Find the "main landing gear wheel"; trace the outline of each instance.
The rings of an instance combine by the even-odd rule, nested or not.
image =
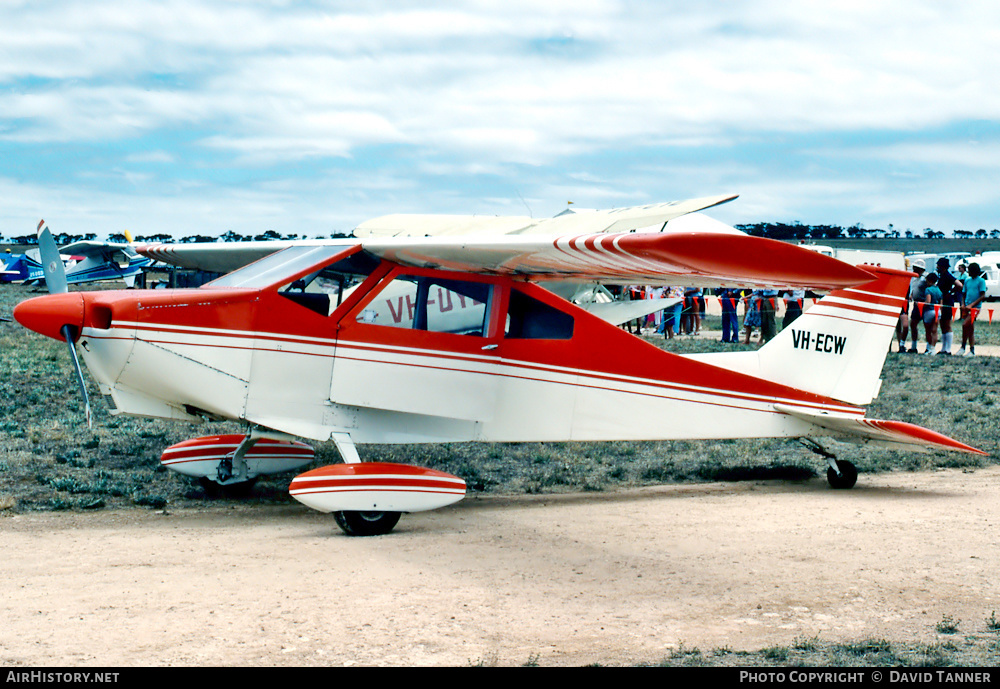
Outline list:
[[[368,536],[383,535],[389,533],[399,521],[401,512],[336,511],[332,513],[338,525],[348,536]]]
[[[850,489],[855,485],[858,477],[858,473],[856,467],[851,462],[844,460],[835,460],[839,469],[839,473],[832,467],[828,468],[827,473],[828,482],[833,489]]]
[[[198,482],[207,495],[212,498],[222,496],[228,498],[244,498],[249,497],[257,480],[256,477],[248,480],[229,484],[221,484],[207,477],[199,477]]]

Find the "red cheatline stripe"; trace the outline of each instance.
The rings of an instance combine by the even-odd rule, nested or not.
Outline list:
[[[544,364],[523,360],[507,359],[500,362],[500,367],[543,371],[560,374],[577,375],[590,379],[651,386],[662,389],[682,391],[727,399],[766,402],[767,395],[746,390],[722,390],[693,386],[687,387],[679,386],[672,381],[652,379],[626,380],[619,378],[619,373],[577,370],[569,371],[561,371]],[[380,353],[390,353],[425,357],[444,360],[462,358],[478,363],[497,363],[496,357],[491,360],[468,357],[461,353],[453,353],[435,351],[417,352],[405,348],[371,347],[368,343],[341,341],[338,346],[342,352],[346,349],[355,349]],[[527,376],[518,376],[511,373],[467,370],[463,372],[477,373],[552,382]],[[341,353],[340,358],[377,363],[390,363],[382,360],[358,357],[347,357]],[[815,402],[789,397],[799,403],[812,404],[820,408],[832,403]],[[406,365],[456,370],[452,367],[423,365],[410,363]],[[220,334],[219,337],[245,337],[242,335]],[[234,348],[252,351],[253,347],[234,347]],[[703,400],[698,403],[713,404],[710,400]],[[566,381],[566,385],[578,385]],[[315,344],[308,341],[301,344]],[[286,341],[298,342],[290,338]],[[582,385],[586,387],[605,387]]]
[[[414,465],[382,462],[364,462],[352,464],[333,464],[318,468],[297,476],[295,480],[315,480],[321,477],[331,476],[336,477],[369,476],[399,477],[412,476],[460,481],[459,478],[447,473]]]
[[[418,485],[428,487],[447,487],[454,488],[465,484],[461,479],[451,479],[415,476],[410,477],[402,476],[375,476],[369,475],[353,476],[345,475],[343,476],[332,476],[320,478],[313,480],[304,480],[298,477],[292,481],[292,486],[297,483],[321,486],[340,484],[363,485]]]
[[[406,490],[402,489],[382,488],[384,489],[374,488],[370,489],[344,490],[290,490],[290,495],[294,496],[303,495],[315,496],[322,495],[342,494],[347,492],[354,493],[368,493],[391,492],[414,494],[423,494],[440,495],[444,494],[459,495],[464,495],[464,491],[448,491],[432,490],[410,489]]]
[[[637,379],[623,378],[618,374],[595,371],[563,370],[543,364],[516,360],[504,360],[501,365],[505,369],[515,369],[578,377],[579,381],[553,381],[526,375],[518,375],[511,371],[494,372],[486,371],[463,371],[474,373],[581,387],[610,390],[650,396],[652,393],[633,390],[627,391],[604,385],[590,384],[586,381],[604,381],[621,384],[652,387],[658,389],[731,400],[737,400],[766,404],[774,401],[771,395],[749,391],[719,389],[680,384],[652,379]],[[787,396],[786,400],[820,409],[833,409],[850,413],[864,414],[863,410],[834,402],[821,402]],[[728,406],[714,400],[695,400],[663,394],[653,396],[705,404]],[[373,363],[390,364],[382,360],[358,356],[348,357],[340,356],[345,359]],[[447,370],[459,370],[454,368],[427,364],[408,363],[409,366]],[[751,407],[736,407],[753,411]],[[430,358],[437,358],[431,353]]]
[[[213,448],[202,447],[168,448],[160,455],[164,458],[179,458],[201,457],[205,458],[218,457],[224,457],[236,451],[236,445],[229,448],[221,448],[215,451],[208,451]],[[284,456],[305,457],[314,455],[312,448],[295,447],[283,448],[272,447],[252,448],[245,456],[256,457],[279,457]]]
[[[838,308],[854,312],[883,316],[889,318],[895,318],[898,314],[891,313],[884,310],[874,309],[851,304],[847,304],[839,302],[827,301],[822,301],[816,306],[827,308]]]
[[[397,478],[336,477],[332,477],[327,479],[314,481],[305,481],[293,480],[290,485],[290,491],[301,490],[366,490],[383,488],[388,489],[433,489],[451,492],[465,492],[465,482],[459,483],[437,480]]]

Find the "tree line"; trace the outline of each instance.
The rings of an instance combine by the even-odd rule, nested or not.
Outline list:
[[[861,222],[846,228],[838,225],[807,225],[799,222],[787,223],[760,223],[735,225],[735,228],[752,235],[782,240],[862,238],[893,239],[944,239],[947,233],[928,228],[918,231],[914,231],[908,228],[902,231],[896,228],[890,223],[887,228],[865,228]],[[975,231],[965,230],[952,230],[951,236],[958,239],[985,238],[1000,239],[1000,229],[988,230],[981,228]]]
[[[211,236],[199,234],[177,238],[169,234],[162,233],[150,235],[134,236],[133,241],[141,243],[154,243],[158,242],[169,243],[188,243],[235,242],[308,239],[307,235],[291,234],[282,234],[273,230],[269,230],[263,233],[254,235],[243,235],[231,230],[219,236]],[[97,240],[98,235],[94,233],[80,234],[54,233],[53,237],[57,245],[65,245],[80,241],[88,241]],[[28,245],[37,244],[37,237],[34,233],[6,238],[0,234],[0,243]],[[128,243],[127,237],[121,233],[110,233],[103,241],[123,243]],[[349,237],[350,233],[333,233],[328,236],[332,239]],[[323,239],[327,237],[318,236],[314,239]]]
[[[866,228],[860,223],[847,227],[836,225],[808,225],[797,221],[790,223],[765,222],[735,225],[735,228],[751,235],[781,240],[815,240],[853,238],[900,239],[944,239],[947,233],[928,228],[918,231],[907,230],[900,231],[891,224],[886,228]],[[217,237],[199,234],[177,238],[168,234],[139,235],[134,238],[135,242],[191,243],[259,241],[309,239],[306,235],[284,234],[271,230],[255,235],[243,235],[231,229]],[[981,228],[975,231],[965,230],[953,230],[949,236],[960,239],[1000,239],[1000,229],[988,230]],[[78,241],[97,240],[97,235],[93,233],[79,235],[61,233],[52,235],[58,245],[65,245]],[[35,234],[7,237],[0,235],[0,242],[25,245],[38,243]],[[104,241],[125,243],[128,239],[121,233],[110,233]],[[351,233],[332,233],[327,236],[332,239],[350,237]],[[323,239],[327,237],[317,236],[313,239]]]

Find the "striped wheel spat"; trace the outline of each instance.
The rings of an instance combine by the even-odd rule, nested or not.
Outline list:
[[[195,438],[178,443],[165,449],[161,456],[161,463],[166,467],[184,474],[195,476],[215,476],[218,463],[235,452],[245,436],[236,434]],[[246,453],[245,460],[255,468],[258,473],[275,473],[297,469],[306,465],[313,461],[315,454],[313,448],[305,443],[270,439],[264,438],[257,441]]]
[[[466,494],[466,484],[461,478],[444,472],[422,467],[391,463],[373,462],[369,463],[328,465],[302,474],[293,479],[289,489],[290,494],[305,505],[322,512],[341,511],[385,511],[414,512],[435,509],[457,502]]]

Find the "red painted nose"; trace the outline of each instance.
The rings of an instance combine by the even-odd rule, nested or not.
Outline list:
[[[77,337],[84,323],[84,298],[80,292],[68,292],[33,298],[18,304],[13,311],[14,318],[23,326],[34,331],[61,341],[65,339],[61,331],[64,325],[72,325]]]

